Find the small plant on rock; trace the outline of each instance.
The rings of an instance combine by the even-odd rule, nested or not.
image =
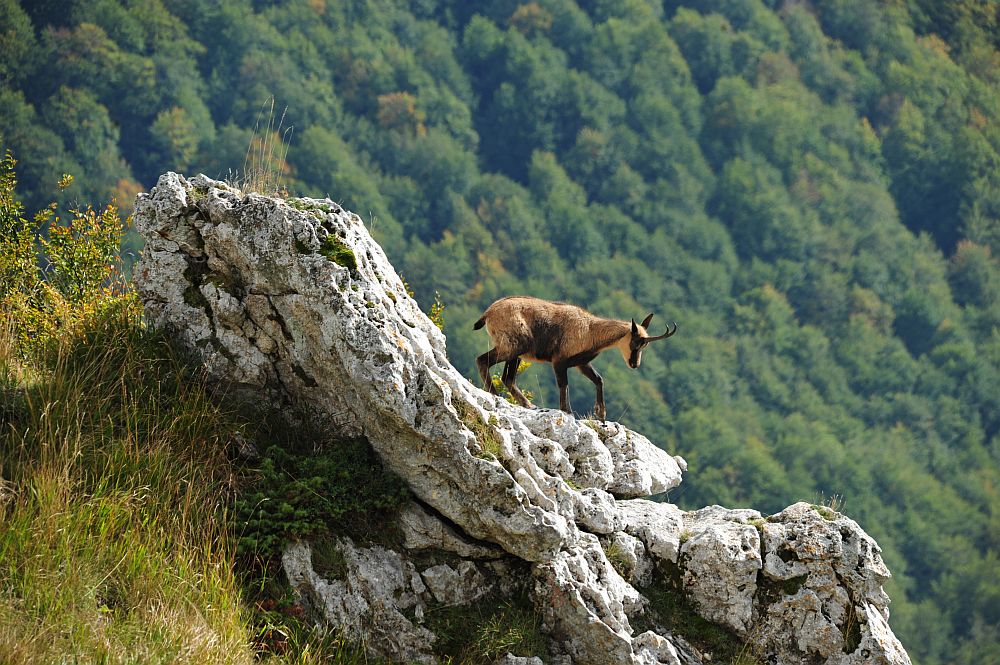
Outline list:
[[[273,444],[264,450],[256,472],[257,479],[236,501],[237,526],[240,530],[236,551],[242,558],[265,562],[277,556],[286,543],[299,539],[324,539],[335,533],[343,533],[364,539],[380,537],[384,534],[380,526],[410,495],[405,483],[385,469],[365,439],[327,441],[313,450],[290,448]]]

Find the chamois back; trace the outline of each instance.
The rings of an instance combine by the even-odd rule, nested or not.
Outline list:
[[[485,325],[488,333],[501,356],[518,355],[535,361],[553,362],[612,345],[630,332],[627,323],[600,318],[575,305],[524,296],[511,296],[499,300],[490,305],[474,327],[478,329]]]

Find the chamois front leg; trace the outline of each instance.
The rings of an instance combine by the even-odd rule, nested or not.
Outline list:
[[[504,384],[520,405],[527,408],[532,408],[533,406],[529,400],[524,396],[522,392],[516,385],[516,380],[517,372],[521,362],[520,357],[518,356],[506,362],[502,376],[502,380]]]
[[[580,372],[595,384],[596,392],[596,398],[594,410],[596,418],[601,421],[606,421],[606,412],[603,389],[603,379],[599,373],[594,369],[590,363],[578,366]]]
[[[572,413],[568,396],[568,378],[567,373],[569,365],[561,362],[553,362],[553,368],[560,395],[560,409],[567,413]]]
[[[498,393],[493,384],[489,371],[490,367],[496,363],[500,362],[499,355],[495,347],[489,351],[481,355],[477,359],[477,365],[483,384],[483,389],[494,395]]]

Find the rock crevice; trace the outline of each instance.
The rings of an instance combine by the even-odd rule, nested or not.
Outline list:
[[[875,543],[852,521],[838,514],[828,520],[804,503],[765,519],[755,511],[712,508],[691,512],[641,498],[676,488],[687,465],[618,423],[580,420],[558,411],[520,409],[471,385],[447,360],[444,337],[407,294],[406,287],[358,217],[328,200],[284,200],[239,192],[201,175],[189,180],[167,172],[150,193],[138,197],[134,218],[147,246],[134,275],[151,325],[169,329],[202,360],[210,377],[280,403],[306,405],[316,418],[351,435],[363,434],[388,468],[405,480],[418,500],[400,515],[401,551],[367,548],[345,540],[338,544],[351,575],[349,582],[327,579],[315,571],[308,544],[298,544],[285,551],[284,566],[289,578],[325,619],[350,631],[382,657],[431,663],[434,634],[420,621],[428,603],[462,604],[475,601],[486,590],[529,586],[558,662],[588,664],[701,662],[699,654],[679,636],[636,630],[650,603],[639,590],[664,566],[677,572],[685,602],[704,618],[725,628],[771,663],[909,663],[888,626],[887,598],[881,588],[888,574]],[[420,552],[435,552],[446,558],[420,566]],[[781,584],[794,579],[802,581],[791,594]],[[519,567],[530,567],[531,576],[509,574]]]

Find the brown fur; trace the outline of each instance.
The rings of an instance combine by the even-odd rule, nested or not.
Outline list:
[[[511,296],[496,301],[484,312],[482,319],[492,340],[501,356],[519,355],[533,361],[557,362],[587,351],[602,351],[618,342],[629,334],[630,322],[600,318],[577,306],[525,296]]]
[[[531,406],[516,385],[516,373],[521,357],[536,361],[552,363],[560,390],[560,408],[569,413],[566,370],[570,367],[576,367],[595,384],[597,391],[595,413],[599,419],[604,419],[603,380],[589,363],[603,351],[612,347],[618,348],[627,364],[635,369],[640,365],[642,348],[651,340],[644,326],[632,322],[598,317],[577,306],[525,296],[512,296],[498,300],[490,305],[475,325],[475,329],[486,327],[495,348],[477,358],[477,365],[486,388],[495,393],[489,374],[489,367],[499,362],[507,362],[503,375],[503,382],[522,406]],[[642,323],[648,324],[651,314]]]

